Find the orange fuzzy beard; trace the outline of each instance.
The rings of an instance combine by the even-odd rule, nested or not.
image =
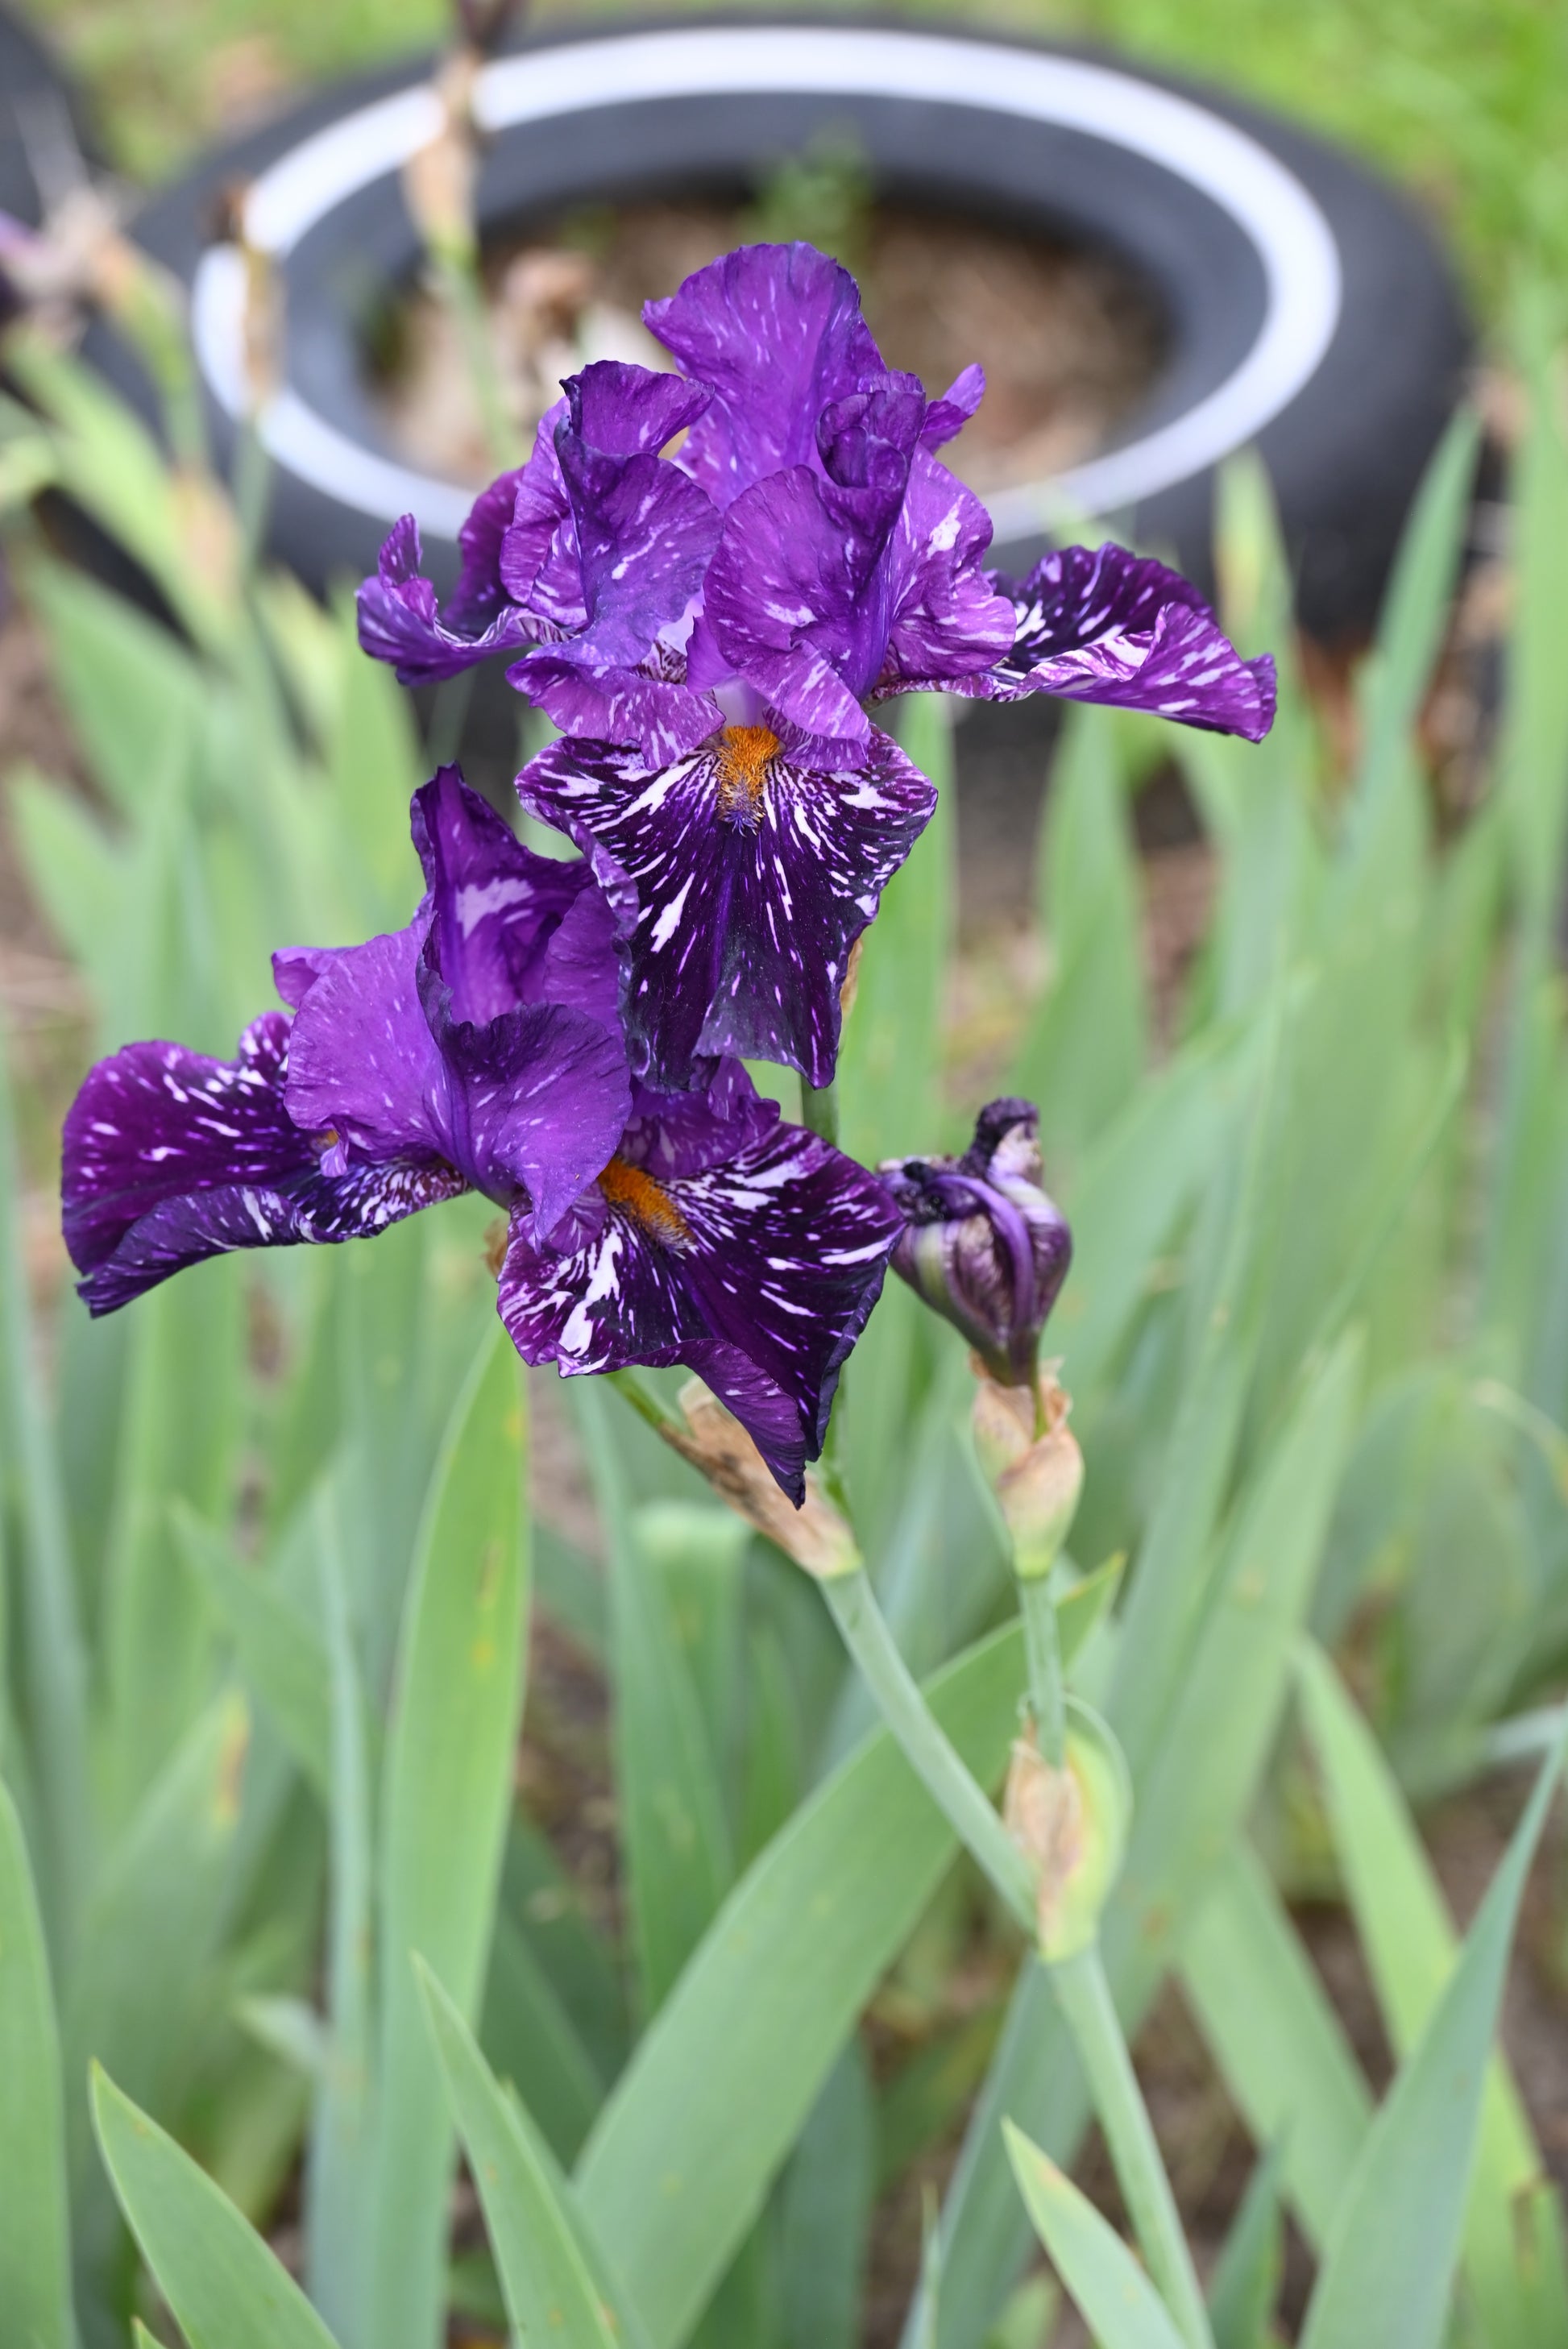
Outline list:
[[[779,739],[767,726],[730,726],[724,728],[719,754],[719,802],[722,812],[739,815],[754,823],[759,821],[770,765],[780,747]]]
[[[691,1229],[669,1194],[649,1174],[618,1157],[613,1157],[597,1179],[601,1192],[612,1206],[619,1208],[649,1237],[665,1247],[678,1247],[691,1243]]]

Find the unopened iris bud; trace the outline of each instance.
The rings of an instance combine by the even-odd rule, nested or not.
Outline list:
[[[905,1216],[906,1227],[892,1254],[892,1266],[923,1299],[966,1336],[990,1378],[1003,1387],[1034,1389],[1040,1334],[1069,1267],[1072,1242],[1067,1223],[1042,1186],[1037,1109],[1026,1100],[1005,1098],[987,1104],[977,1119],[973,1143],[960,1158],[887,1160],[879,1170]]]
[[[1031,1735],[1014,1744],[1006,1791],[1003,1815],[1010,1836],[1029,1863],[1036,1883],[1038,1947],[1047,1962],[1057,1962],[1075,1954],[1095,1939],[1103,1908],[1121,1871],[1131,1807],[1130,1787],[1124,1758],[1109,1727],[1086,1706],[1069,1699],[1065,1759],[1057,1767],[1043,1760]]]
[[[1029,1387],[1003,1386],[983,1378],[976,1390],[972,1420],[977,1458],[996,1498],[1011,1538],[1016,1573],[1023,1578],[1047,1575],[1064,1544],[1077,1508],[1084,1475],[1082,1454],[1067,1423],[1071,1401],[1047,1367]]]

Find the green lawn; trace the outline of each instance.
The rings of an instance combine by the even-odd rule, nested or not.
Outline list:
[[[1251,92],[1345,140],[1399,175],[1445,225],[1461,254],[1480,307],[1495,313],[1524,259],[1558,282],[1568,282],[1568,8],[1562,0],[935,0],[917,13],[962,13],[1024,29],[1099,40]],[[266,93],[439,37],[449,13],[439,0],[31,0],[94,87],[113,151],[129,171],[149,181],[169,172],[240,106]],[[543,0],[542,17],[565,13]]]

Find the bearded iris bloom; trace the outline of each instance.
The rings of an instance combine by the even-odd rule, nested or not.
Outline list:
[[[527,642],[509,675],[563,730],[518,780],[524,806],[583,850],[615,911],[633,1067],[655,1086],[689,1085],[714,1054],[756,1055],[798,1068],[814,1087],[831,1081],[849,956],[935,805],[931,787],[868,715],[868,707],[913,688],[1006,700],[1038,691],[1140,709],[1258,739],[1273,719],[1273,664],[1241,661],[1185,581],[1114,547],[1050,555],[1019,584],[985,571],[989,516],[934,454],[975,412],[985,385],[974,366],[938,400],[882,360],[848,273],[809,245],[744,247],[698,272],[644,316],[683,371],[678,378],[602,365],[570,381],[527,466],[484,493],[465,532],[463,580],[447,614],[409,568],[412,523],[398,526],[361,599],[362,640],[411,678]]]
[[[525,1360],[580,1370],[687,1361],[746,1424],[782,1485],[799,1501],[805,1460],[819,1452],[839,1371],[877,1296],[900,1219],[881,1183],[812,1135],[783,1123],[735,1063],[720,1064],[705,1091],[664,1099],[630,1081],[619,1019],[613,916],[587,865],[537,857],[449,768],[415,795],[412,829],[428,887],[408,928],[349,949],[296,949],[273,957],[278,989],[292,1010],[264,1013],[247,1030],[228,1063],[167,1043],[131,1044],[90,1071],[65,1124],[64,1232],[91,1312],[112,1312],[182,1267],[231,1249],[366,1237],[430,1204],[478,1189],[509,1216],[497,1307]]]
[[[777,1103],[760,1099],[738,1061],[719,1060],[702,1088],[664,1094],[639,1084],[618,1151],[552,1233],[541,1237],[541,1219],[515,1213],[500,1279],[500,1313],[526,1361],[555,1361],[564,1375],[679,1362],[696,1371],[747,1428],[776,1479],[798,1506],[804,1497],[804,1464],[820,1454],[840,1370],[876,1300],[903,1219],[882,1184],[812,1133],[782,1121]]]
[[[687,688],[711,698],[709,738],[683,759],[655,766],[636,745],[568,737],[548,748],[518,779],[524,805],[583,847],[616,910],[634,1062],[656,1084],[681,1085],[713,1053],[751,1054],[798,1068],[814,1086],[830,1082],[838,1051],[841,994],[853,947],[935,806],[934,789],[862,708],[871,691],[943,682],[992,664],[1013,640],[1013,607],[990,589],[978,566],[990,533],[984,509],[930,453],[971,413],[981,387],[977,369],[934,403],[913,378],[888,373],[861,317],[853,280],[810,248],[753,247],[712,264],[647,316],[687,369],[704,368],[714,397],[688,434],[682,459],[725,513],[686,647]]]
[[[1072,1242],[1067,1223],[1042,1187],[1037,1109],[1028,1101],[1010,1097],[995,1100],[980,1112],[970,1147],[959,1157],[890,1159],[879,1169],[905,1222],[892,1257],[893,1267],[927,1303],[963,1332],[995,1381],[1006,1388],[1034,1388],[1040,1336],[1069,1268]]]

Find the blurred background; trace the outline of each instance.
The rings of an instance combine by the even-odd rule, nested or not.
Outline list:
[[[1522,260],[1561,271],[1568,261],[1568,106],[1561,14],[1535,0],[1504,0],[1489,8],[1454,0],[1403,7],[1392,0],[1315,0],[1287,12],[1251,0],[1101,0],[1095,5],[1020,5],[907,12],[915,19],[955,16],[1037,38],[1052,36],[1104,44],[1257,98],[1341,140],[1395,175],[1432,214],[1460,258],[1477,305],[1494,316]],[[437,0],[388,0],[376,6],[248,5],[237,0],[142,9],[112,0],[36,0],[29,12],[90,91],[111,161],[144,187],[170,175],[211,140],[246,127],[316,80],[444,39],[449,16]],[[539,5],[533,20],[556,26],[596,12]]]

